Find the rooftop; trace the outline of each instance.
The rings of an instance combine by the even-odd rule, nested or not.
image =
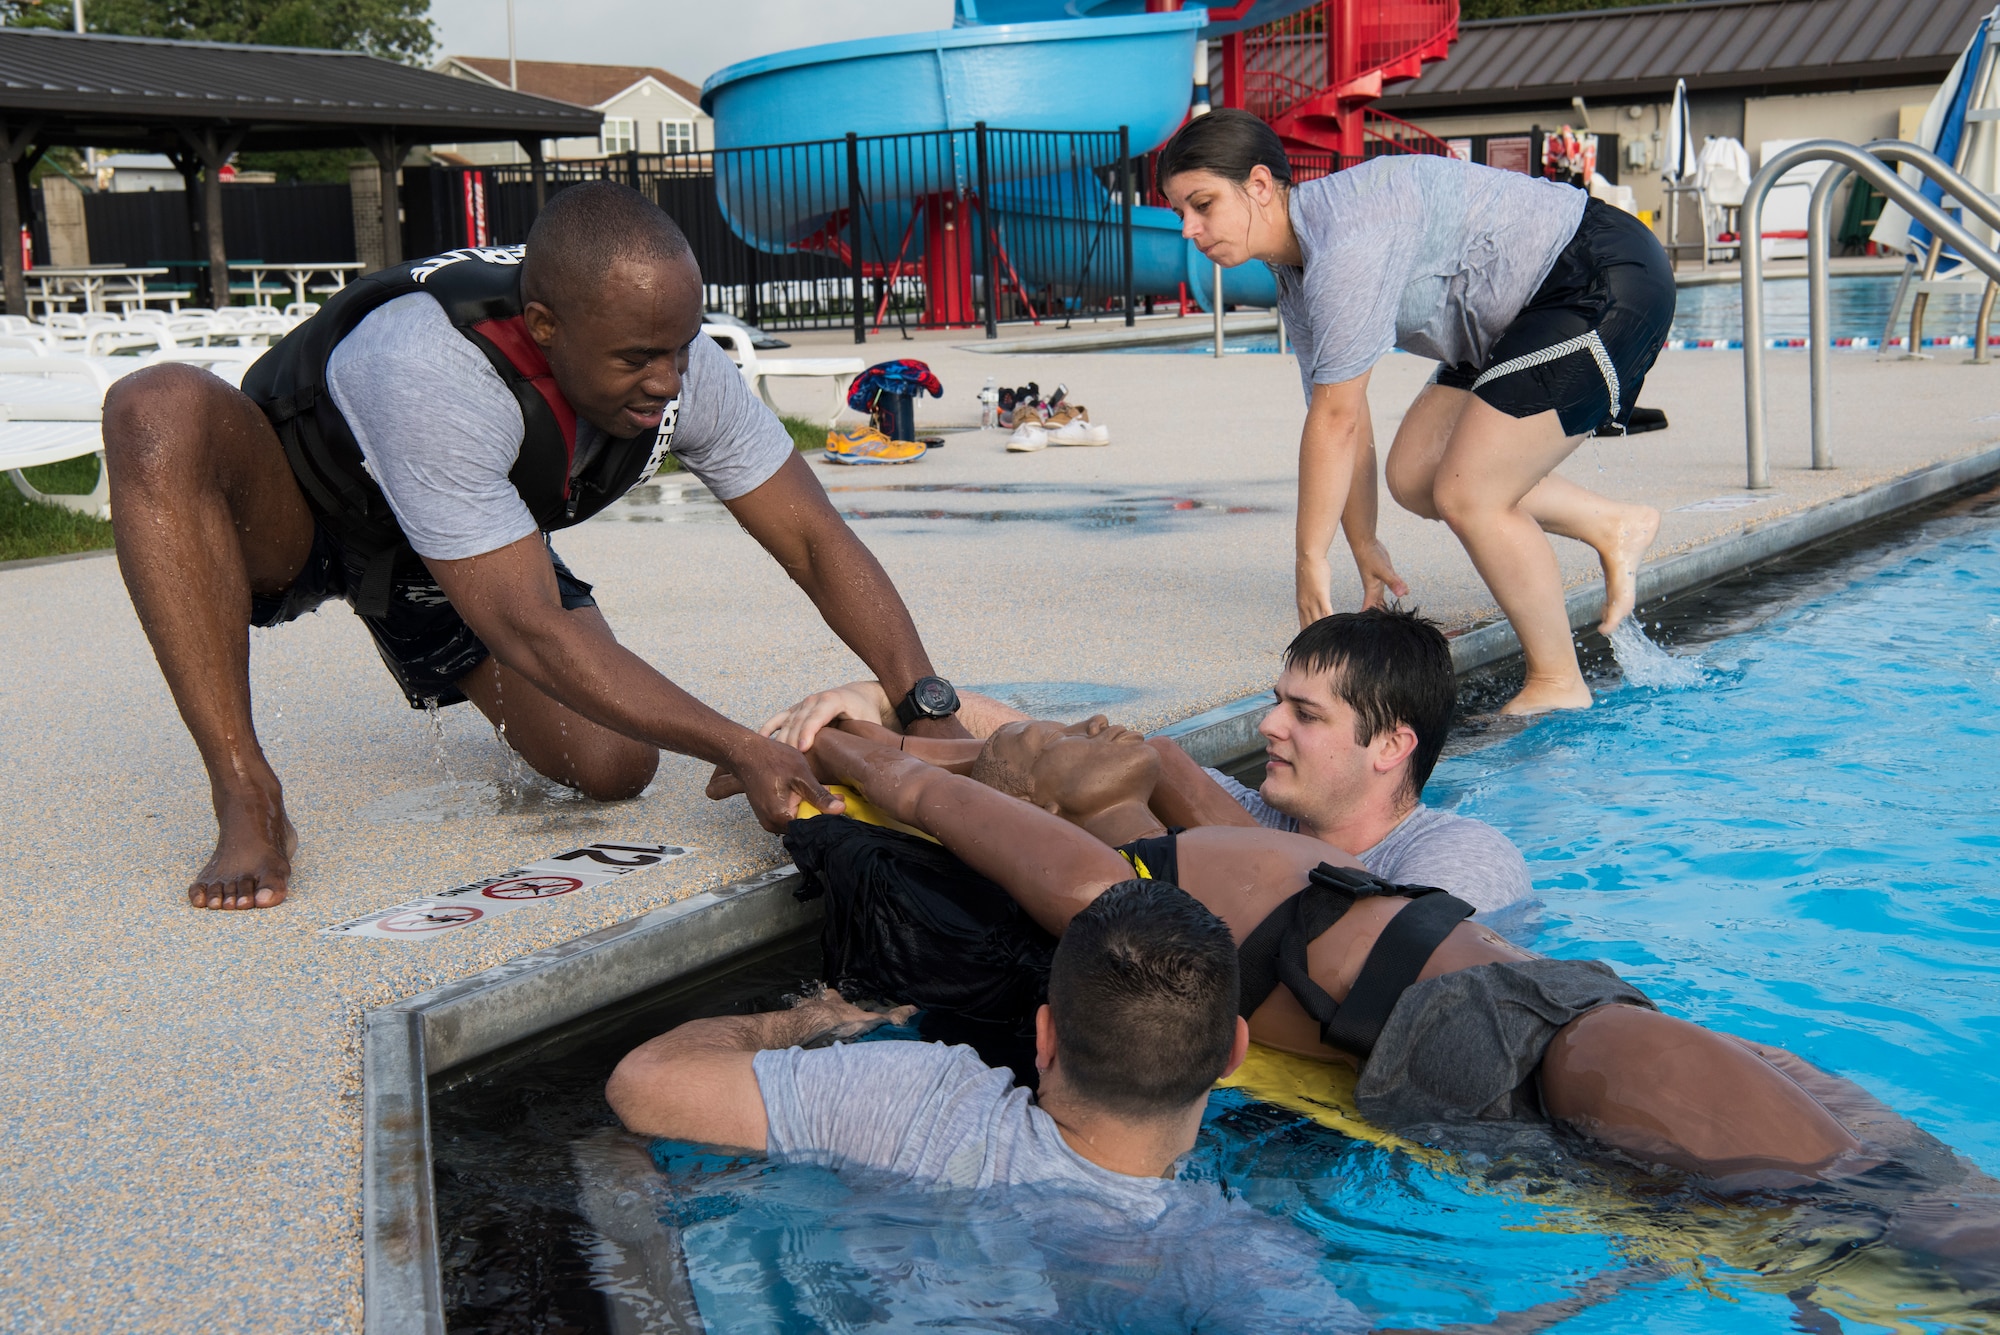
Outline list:
[[[1831,86],[1863,82],[1928,82],[1941,78],[1957,59],[1992,0],[1695,0],[1685,3],[1465,22],[1449,58],[1428,67],[1421,78],[1384,91],[1382,109],[1401,115],[1468,104],[1563,102],[1574,96],[1626,99],[1671,92],[1677,78],[1685,78],[1690,89]]]
[[[170,40],[0,27],[0,110],[13,119],[24,113],[40,122],[37,143],[156,148],[163,129],[177,125],[243,130],[243,149],[353,146],[356,129],[393,132],[404,141],[544,138],[597,133],[600,116],[572,105],[456,78],[358,53]]]
[[[650,76],[691,104],[700,105],[699,87],[667,71],[654,67],[516,60],[515,65],[518,91],[583,107],[598,107]],[[460,66],[503,88],[508,87],[509,63],[505,58],[448,56],[443,64]]]

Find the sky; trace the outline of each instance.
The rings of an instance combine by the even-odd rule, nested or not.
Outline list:
[[[756,56],[821,43],[951,26],[952,0],[515,0],[516,58],[655,66],[699,84],[721,67]],[[431,0],[430,14],[438,31],[440,55],[507,56],[507,0]]]

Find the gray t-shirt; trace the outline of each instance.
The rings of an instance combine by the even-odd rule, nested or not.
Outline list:
[[[424,293],[412,293],[386,303],[363,319],[336,347],[326,369],[329,392],[361,445],[364,461],[413,547],[421,556],[451,561],[495,551],[537,531],[536,521],[508,476],[518,459],[526,428],[518,403],[485,355],[454,328],[439,302]],[[695,338],[680,398],[668,406],[662,425],[675,457],[723,501],[745,495],[773,475],[794,450],[786,429],[750,390],[721,348],[705,336]],[[602,447],[605,435],[579,419],[575,465],[579,469]]]
[[[850,1194],[839,1201],[851,1238],[820,1228],[809,1268],[889,1272],[878,1282],[841,1285],[865,1291],[889,1328],[1242,1332],[1246,1335],[1357,1335],[1370,1325],[1329,1279],[1324,1249],[1307,1233],[1261,1214],[1182,1164],[1177,1178],[1139,1178],[1102,1169],[1071,1150],[1052,1119],[1004,1071],[986,1067],[970,1048],[890,1040],[758,1053],[754,1066],[768,1117],[767,1153],[773,1160],[838,1171]],[[698,1291],[710,1273],[727,1269],[733,1302],[748,1289],[797,1294],[811,1285],[745,1284],[745,1272],[768,1262],[801,1220],[749,1221],[755,1238],[735,1237],[736,1213],[757,1213],[755,1190],[734,1190],[723,1227],[691,1229],[682,1237]],[[924,1246],[888,1222],[918,1223]]]
[[[1528,899],[1534,893],[1522,853],[1501,832],[1484,822],[1419,804],[1382,840],[1355,855],[1370,873],[1394,884],[1437,886],[1485,913]],[[1299,821],[1272,807],[1259,792],[1212,768],[1204,771],[1264,827],[1298,833]]]
[[[1443,156],[1388,156],[1296,186],[1288,195],[1291,220],[1305,259],[1304,269],[1275,264],[1280,310],[1295,348],[1307,399],[1314,384],[1339,384],[1359,377],[1395,346],[1449,365],[1484,362],[1495,340],[1530,300],[1577,229],[1589,196],[1567,185]]]

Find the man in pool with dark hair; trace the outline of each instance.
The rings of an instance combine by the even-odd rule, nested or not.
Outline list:
[[[1174,1179],[1199,1134],[1210,1086],[1242,1061],[1249,1037],[1237,1010],[1237,956],[1228,928],[1186,893],[1160,882],[1128,881],[1111,886],[1075,915],[1051,962],[1047,1001],[1035,1016],[1039,1088],[1032,1094],[964,1047],[891,1040],[802,1049],[814,1037],[852,1037],[890,1018],[853,1007],[831,990],[788,1011],[692,1020],[640,1046],[619,1062],[605,1095],[626,1128],[641,1134],[766,1153],[775,1160],[879,1173],[932,1189],[1026,1188],[1040,1244],[1101,1250],[1114,1270],[1094,1269],[1081,1292],[1063,1294],[1063,1328],[1279,1331],[1361,1331],[1368,1325],[1323,1276],[1310,1241],[1223,1197],[1214,1183]]]
[[[1302,630],[1286,649],[1272,709],[1261,722],[1268,764],[1261,790],[1251,788],[1214,769],[1201,770],[1170,738],[1150,739],[1171,781],[1157,789],[1153,808],[1168,826],[1255,824],[1315,838],[1357,859],[1369,872],[1391,883],[1440,887],[1485,913],[1525,900],[1533,891],[1522,854],[1502,833],[1481,821],[1424,805],[1420,797],[1444,746],[1456,705],[1456,680],[1447,640],[1435,624],[1408,610],[1380,608],[1328,616]],[[892,704],[877,682],[857,682],[818,693],[764,724],[763,732],[807,748],[819,727],[839,717],[894,724]],[[962,692],[962,718],[976,738],[1029,716],[974,692]],[[977,748],[963,743],[915,748],[922,757],[960,769]]]
[[[624,185],[594,181],[557,192],[536,220],[527,246],[470,248],[384,270],[350,285],[249,370],[242,393],[187,365],[150,367],[120,381],[106,399],[103,425],[119,562],[142,626],[208,772],[219,831],[216,849],[187,892],[194,907],[249,910],[284,902],[296,841],[278,779],[254,735],[248,671],[248,626],[277,626],[337,597],[353,604],[412,708],[472,700],[538,772],[604,801],[636,796],[651,780],[662,748],[732,765],[766,828],[781,829],[802,798],[829,800],[797,752],[723,718],[617,642],[589,591],[552,550],[546,533],[587,520],[674,457],[696,474],[811,598],[831,629],[900,696],[937,678],[907,610],[883,569],[839,517],[784,430],[713,341],[701,337],[702,278],[682,232],[658,206]],[[947,714],[915,725],[935,736],[963,736]]]

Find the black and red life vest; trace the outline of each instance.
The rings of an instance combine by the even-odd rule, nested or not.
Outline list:
[[[608,439],[579,473],[572,477],[578,422],[539,348],[525,328],[519,278],[525,246],[467,248],[381,270],[350,284],[255,363],[243,378],[243,390],[273,422],[299,485],[316,517],[367,564],[354,607],[364,615],[383,615],[398,572],[422,568],[377,484],[365,467],[361,447],[327,389],[327,364],[336,346],[376,309],[395,298],[422,291],[440,303],[454,327],[485,354],[520,405],[526,432],[510,479],[542,530],[561,529],[589,518],[653,475],[669,451],[678,403],[669,403],[657,434]]]

